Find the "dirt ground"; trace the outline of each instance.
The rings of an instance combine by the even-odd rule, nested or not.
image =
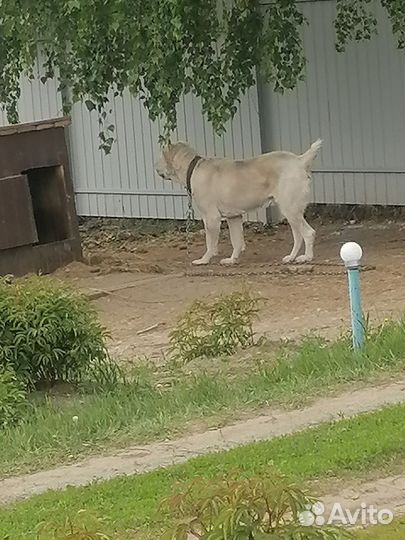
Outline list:
[[[388,317],[399,317],[404,310],[404,244],[405,224],[386,222],[315,224],[317,235],[315,251],[317,265],[300,268],[293,267],[291,272],[280,273],[284,268],[265,266],[278,261],[291,250],[291,233],[286,225],[269,228],[249,226],[246,232],[247,249],[237,269],[242,275],[209,275],[223,271],[218,264],[202,269],[203,276],[185,275],[192,268],[187,262],[202,255],[204,248],[204,235],[202,231],[194,231],[191,236],[188,254],[186,236],[182,231],[165,232],[156,236],[136,234],[129,229],[118,227],[106,229],[96,223],[82,231],[85,259],[88,264],[75,263],[55,274],[92,294],[94,303],[111,335],[110,349],[115,356],[129,359],[146,355],[158,362],[168,345],[168,333],[176,320],[193,300],[221,294],[246,286],[265,299],[255,329],[258,334],[267,336],[270,340],[293,339],[312,331],[331,338],[348,327],[349,319],[346,278],[339,259],[339,248],[345,241],[354,240],[363,245],[363,265],[376,267],[362,273],[363,309],[374,323]],[[221,234],[220,255],[224,256],[230,252],[228,232],[224,229]],[[266,275],[254,275],[259,271],[267,271]]]

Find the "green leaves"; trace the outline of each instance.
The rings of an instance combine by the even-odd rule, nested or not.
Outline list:
[[[254,318],[257,312],[258,299],[247,292],[235,292],[229,295],[223,295],[211,302],[195,301],[173,329],[170,335],[171,354],[175,361],[186,363],[201,356],[212,357],[232,354],[239,348],[253,345],[254,335],[252,326]]]
[[[79,382],[97,366],[108,365],[108,356],[104,341],[104,331],[99,322],[95,312],[86,299],[63,285],[45,278],[34,277],[11,284],[0,278],[0,369],[13,369],[17,376],[31,388],[40,385],[54,383],[58,381]]]
[[[96,109],[96,105],[92,102],[94,101],[89,100],[85,100],[85,104],[88,110],[91,112],[91,111]]]
[[[350,41],[354,40],[358,41],[371,39],[371,37],[376,31],[377,21],[373,11],[370,7],[371,0],[337,0],[337,16],[334,24],[336,32],[336,49],[340,52],[344,51],[346,44]]]
[[[301,27],[305,20],[294,0],[276,0],[267,6],[267,11],[265,15],[265,22],[261,40],[261,48],[262,52],[261,61],[259,65],[261,74],[266,80],[274,83],[274,89],[279,92],[294,88],[298,80],[302,78],[305,65],[305,60],[301,35]]]
[[[174,530],[169,533],[172,539],[186,538],[192,534],[203,540],[257,540],[261,539],[296,540],[322,539],[329,540],[348,538],[352,536],[344,530],[329,526],[302,526],[300,522],[301,511],[314,516],[310,510],[315,499],[269,466],[267,473],[261,477],[244,478],[240,471],[235,471],[234,476],[213,479],[197,478],[191,481],[178,483],[172,495],[163,501],[162,510],[166,509],[169,519],[174,517],[177,521]]]
[[[387,10],[390,21],[392,26],[392,30],[397,39],[398,48],[403,49],[405,48],[405,2],[402,0],[381,0],[383,7]]]
[[[59,0],[38,0],[34,2],[19,0],[0,0],[0,104],[4,105],[9,121],[16,122],[21,74],[31,74],[40,49],[45,55],[43,81],[57,73],[60,89],[69,90],[69,101],[65,94],[64,112],[68,113],[73,103],[83,100],[90,111],[96,110],[104,125],[106,118],[101,116],[111,107],[110,98],[120,95],[126,87],[142,100],[152,120],[159,119],[162,127],[161,140],[168,141],[177,124],[176,107],[184,93],[191,92],[201,99],[203,111],[219,135],[224,130],[226,122],[235,114],[241,95],[255,83],[256,67],[264,79],[272,83],[276,91],[291,90],[304,75],[305,61],[300,30],[305,21],[295,0],[273,0],[260,6],[258,0],[234,0],[230,3],[219,0]],[[338,0],[335,26],[338,51],[342,51],[350,40],[370,39],[376,29],[376,20],[369,0]],[[401,0],[380,0],[387,12],[400,47],[405,47],[405,3]],[[107,152],[112,148],[108,127],[101,130],[100,147]]]
[[[4,428],[18,422],[27,406],[26,393],[24,386],[17,378],[13,370],[9,367],[0,366],[0,428]]]

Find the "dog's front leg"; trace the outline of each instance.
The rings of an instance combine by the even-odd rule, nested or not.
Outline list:
[[[241,254],[245,249],[245,245],[243,231],[243,220],[242,216],[235,216],[237,217],[227,218],[228,227],[230,232],[230,236],[233,249],[232,255],[229,257],[221,260],[220,263],[224,265],[231,265],[236,264]]]
[[[204,223],[206,236],[206,252],[201,259],[192,260],[192,264],[197,265],[204,265],[209,263],[213,256],[216,256],[218,253],[218,243],[220,230],[221,220],[221,215],[217,215],[204,219]]]

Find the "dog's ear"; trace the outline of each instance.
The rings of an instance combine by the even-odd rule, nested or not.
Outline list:
[[[165,148],[163,151],[163,154],[167,163],[172,163],[179,151],[187,147],[186,143],[182,142],[183,141],[179,141],[175,143],[169,143]]]
[[[170,143],[163,147],[162,152],[164,157],[166,161],[170,161],[173,151],[173,145]]]

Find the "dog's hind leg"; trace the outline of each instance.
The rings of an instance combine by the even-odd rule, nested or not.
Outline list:
[[[209,263],[213,256],[218,255],[218,244],[221,222],[221,218],[220,214],[215,214],[203,220],[204,222],[206,237],[206,252],[202,258],[191,261],[193,265],[204,265]]]
[[[241,254],[245,249],[245,245],[243,231],[243,221],[242,216],[235,216],[237,217],[227,218],[227,221],[230,234],[230,237],[233,249],[232,256],[223,259],[219,262],[224,265],[231,265],[235,264],[238,260]]]
[[[303,236],[301,231],[302,217],[297,215],[293,216],[284,214],[288,221],[292,231],[293,237],[293,247],[291,253],[283,258],[283,262],[286,263],[292,262],[296,259],[299,252],[301,248],[303,241]]]
[[[316,233],[314,229],[310,226],[304,218],[302,218],[301,231],[304,240],[305,246],[305,253],[297,257],[296,260],[298,262],[308,262],[312,260],[314,255],[313,250],[314,242]]]
[[[309,194],[309,185],[308,176],[305,171],[298,170],[294,175],[290,174],[280,179],[280,187],[276,199],[282,213],[288,221],[292,231],[294,243],[291,253],[283,258],[283,263],[288,263],[297,260],[297,262],[304,262],[311,259],[313,254],[314,231],[304,219],[304,212],[307,205]],[[305,241],[305,254],[299,257],[297,257],[302,245]]]

